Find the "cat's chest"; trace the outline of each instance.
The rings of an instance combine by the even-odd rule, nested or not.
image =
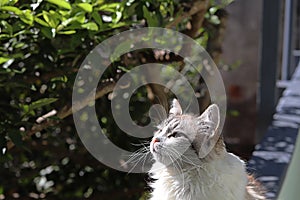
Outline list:
[[[152,184],[153,189],[154,189],[152,194],[153,196],[151,200],[197,200],[197,199],[201,200],[224,199],[239,200],[244,199],[245,193],[245,187],[247,183],[247,178],[244,169],[243,165],[231,165],[227,166],[223,162],[223,166],[219,166],[218,167],[219,163],[214,163],[213,167],[207,167],[196,170],[190,170],[180,174],[176,175],[170,175],[165,171],[158,174],[157,175],[158,180]]]
[[[219,177],[212,177],[214,176],[208,177],[202,176],[197,173],[191,172],[187,172],[176,176],[173,175],[169,177],[165,176],[160,178],[156,183],[155,189],[154,191],[159,198],[156,199],[177,200],[181,199],[179,200],[199,199],[195,197],[199,197],[201,199],[212,199],[212,191],[214,191],[214,197],[219,197],[217,196],[223,197],[224,191],[222,191],[222,181],[217,178]]]
[[[196,200],[227,199],[234,199],[239,200],[243,199],[244,194],[243,190],[245,183],[237,179],[235,180],[229,177],[215,176],[208,177],[200,176],[192,173],[190,174],[185,174],[185,177],[176,177],[164,178],[157,181],[155,188],[153,192],[153,200]]]

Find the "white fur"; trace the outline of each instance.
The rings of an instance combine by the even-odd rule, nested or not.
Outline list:
[[[226,152],[223,158],[204,163],[198,167],[194,167],[183,169],[183,173],[177,173],[169,170],[171,169],[158,162],[155,163],[151,171],[151,177],[156,180],[151,185],[153,189],[151,200],[224,200],[241,200],[245,199],[246,191],[245,189],[247,184],[247,176],[245,169],[244,162],[234,155]]]
[[[248,176],[245,169],[245,165],[243,161],[233,154],[227,152],[218,131],[220,115],[217,105],[210,105],[207,109],[199,118],[191,115],[182,115],[182,110],[178,101],[174,99],[170,112],[170,117],[159,127],[152,140],[150,146],[150,150],[155,161],[156,161],[150,171],[150,175],[154,180],[150,185],[153,189],[151,196],[151,200],[249,200],[257,199],[257,195],[255,191],[255,185],[252,193],[247,192]]]

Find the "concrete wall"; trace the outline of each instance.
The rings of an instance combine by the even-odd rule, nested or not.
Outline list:
[[[262,0],[236,0],[235,2],[229,5],[226,9],[229,13],[224,42],[223,47],[222,61],[231,68],[234,64],[239,63],[237,67],[229,71],[222,70],[222,73],[227,93],[229,111],[224,131],[225,140],[234,151],[241,154],[249,154],[249,152],[255,142],[256,120],[256,98],[258,75],[260,48],[261,20],[262,14]]]

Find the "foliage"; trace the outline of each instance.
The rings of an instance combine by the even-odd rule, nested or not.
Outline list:
[[[149,26],[171,27],[183,32],[189,31],[190,21],[193,16],[187,15],[193,6],[193,1],[151,0],[132,0],[122,1],[100,0],[1,0],[0,5],[0,95],[0,147],[1,151],[0,164],[0,199],[5,197],[9,198],[21,196],[21,199],[33,198],[62,199],[90,198],[101,199],[138,199],[145,190],[144,175],[129,175],[109,169],[90,156],[78,139],[70,113],[66,114],[65,110],[71,106],[71,96],[73,84],[77,71],[82,61],[89,51],[103,40],[119,32],[133,28]],[[100,122],[106,128],[110,138],[121,146],[127,146],[121,142],[128,138],[111,122],[112,116],[109,109],[109,94],[107,94],[97,101],[97,110],[101,110],[102,116]],[[132,54],[138,62],[125,63],[125,56],[115,61],[109,69],[105,76],[106,80],[115,80],[126,71],[142,60],[143,55],[147,59],[156,59],[139,53]],[[147,123],[146,112],[151,103],[148,98],[136,98],[147,96],[147,89],[142,87],[131,100],[135,110],[133,118],[140,119],[142,123]],[[205,23],[217,26],[220,22],[217,11],[223,7],[212,4],[206,8]],[[196,38],[202,45],[206,46],[210,34],[209,29],[203,26]],[[40,117],[54,110],[52,115],[45,120]],[[172,62],[173,57],[167,62]],[[178,23],[173,22],[179,19]],[[12,148],[14,143],[16,147]]]

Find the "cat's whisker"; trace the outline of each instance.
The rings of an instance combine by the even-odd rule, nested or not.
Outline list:
[[[128,172],[129,173],[131,173],[132,172],[134,168],[136,168],[137,165],[143,160],[144,160],[142,166],[144,166],[144,163],[146,159],[147,155],[148,154],[141,154],[143,155],[139,157],[137,161],[135,160],[133,160],[129,163],[134,163],[134,164]]]
[[[135,143],[131,143],[131,145],[138,147],[143,147],[148,148],[150,144],[150,141],[142,141],[144,142]]]
[[[184,153],[180,153],[179,151],[174,148],[172,148],[172,151],[176,154],[177,160],[179,159],[181,163],[180,168],[180,172],[182,176],[183,184],[183,191],[185,187],[185,177],[186,179],[185,172],[187,172],[183,170],[190,170],[188,169],[183,169],[183,164],[186,163],[187,163],[195,167],[196,166],[197,168],[197,165],[192,162],[189,158],[184,155]],[[186,158],[186,160],[183,159]],[[189,176],[186,177],[189,178]]]
[[[183,190],[185,187],[185,177],[183,169],[181,166],[182,165],[177,166],[179,167],[179,175],[181,175],[182,182],[183,184]],[[178,164],[178,161],[177,162]]]
[[[179,157],[183,159],[180,159],[182,163],[183,162],[187,163],[195,167],[199,167],[197,166],[201,167],[200,166],[196,164],[186,156],[185,157],[184,153],[181,153],[179,152],[174,148],[171,149],[175,152],[173,153],[176,153],[178,156]]]
[[[148,155],[150,155],[150,147],[148,146],[144,146],[143,144],[143,147],[137,150],[131,154],[129,155],[129,159],[121,165],[124,166],[126,166],[130,164],[134,164],[128,172],[129,173],[131,173],[136,166],[141,162],[142,162],[142,165],[144,168],[146,160]]]
[[[169,200],[216,199],[244,200],[265,199],[260,187],[253,178],[252,182],[246,172],[245,163],[235,155],[226,151],[224,141],[219,136],[220,111],[217,105],[211,105],[199,116],[183,114],[182,109],[178,101],[174,100],[167,119],[158,126],[158,129],[151,144],[154,151],[151,152],[155,161],[149,176],[154,179],[152,185],[151,200]],[[141,158],[139,159],[134,156],[133,160],[137,160],[144,165],[145,159],[145,155],[144,151],[150,149],[145,149],[137,152]]]
[[[183,188],[186,186],[184,186],[185,184],[185,178],[182,167],[182,164],[179,163],[178,160],[180,157],[181,156],[174,158],[172,153],[173,153],[177,154],[176,153],[172,147],[171,149],[169,149],[167,150],[167,154],[169,157],[171,161],[171,165],[172,163],[175,169],[178,173],[179,176],[180,174],[183,184]]]

